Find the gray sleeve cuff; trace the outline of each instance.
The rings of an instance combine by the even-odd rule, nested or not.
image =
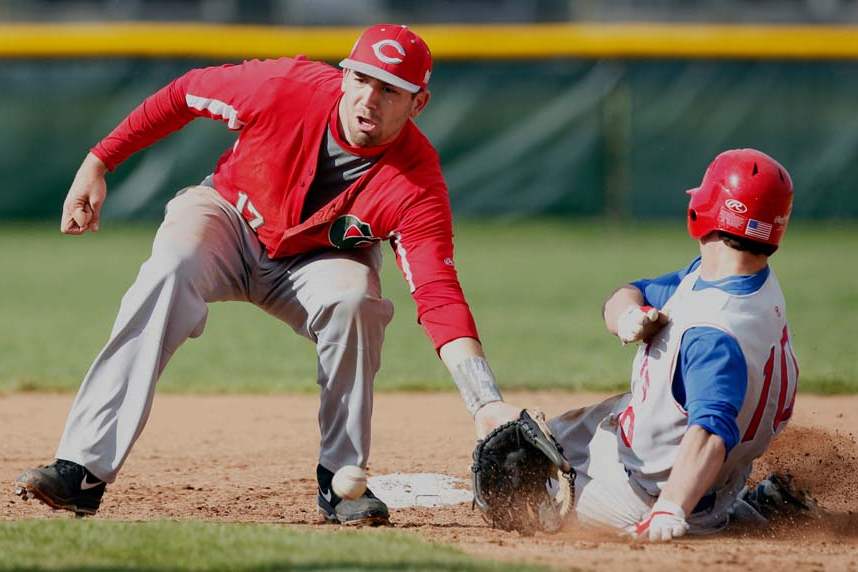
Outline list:
[[[471,357],[457,364],[453,372],[453,379],[458,388],[468,410],[473,417],[484,404],[502,400],[502,396],[496,384],[495,377],[487,361],[481,357]]]

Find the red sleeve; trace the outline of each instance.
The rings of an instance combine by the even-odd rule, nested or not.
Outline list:
[[[452,216],[446,188],[429,189],[418,201],[408,207],[401,220],[392,242],[397,262],[408,284],[417,307],[417,318],[438,350],[448,342],[461,337],[479,338],[476,325],[460,285],[454,264],[453,248]]]
[[[123,120],[112,132],[90,150],[112,170],[134,153],[150,145],[182,127],[196,117],[205,117],[225,121],[231,130],[239,130],[252,119],[254,104],[253,97],[262,83],[271,77],[286,72],[293,60],[284,58],[279,60],[254,60],[235,65],[195,69],[178,78],[146,99]]]

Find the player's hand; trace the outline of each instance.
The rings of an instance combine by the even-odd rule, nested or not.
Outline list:
[[[640,341],[647,341],[662,329],[668,322],[668,315],[652,307],[631,305],[618,316],[617,323],[617,335],[624,345]]]
[[[669,541],[685,535],[688,529],[688,525],[685,519],[685,512],[680,506],[668,500],[659,498],[646,518],[636,525],[632,526],[628,531],[635,539],[659,542]]]
[[[521,415],[522,408],[500,401],[495,401],[482,406],[477,412],[474,418],[477,438],[482,439],[497,427],[503,424],[516,419]]]
[[[96,156],[90,153],[84,160],[77,172],[69,190],[63,206],[60,229],[63,234],[80,235],[87,231],[98,232],[100,212],[106,196],[106,183],[105,179],[106,167]]]

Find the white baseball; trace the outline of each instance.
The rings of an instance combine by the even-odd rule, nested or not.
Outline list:
[[[348,500],[353,500],[362,496],[366,490],[367,486],[367,476],[364,470],[357,466],[351,465],[347,465],[342,467],[334,474],[332,482],[332,488],[334,493],[341,498]]]

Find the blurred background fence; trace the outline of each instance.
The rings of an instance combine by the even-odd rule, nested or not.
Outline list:
[[[153,224],[177,189],[202,180],[235,137],[219,122],[198,120],[121,165],[111,177],[104,218],[135,223],[111,225],[109,232],[68,241],[55,230],[64,195],[84,154],[146,96],[192,67],[301,53],[336,64],[365,25],[383,20],[410,24],[428,40],[436,60],[431,86],[434,98],[418,122],[439,149],[457,217],[457,253],[461,278],[503,387],[616,389],[626,385],[627,363],[602,327],[599,309],[605,294],[623,281],[680,267],[697,251],[684,232],[685,189],[697,185],[707,164],[722,149],[754,145],[787,165],[796,183],[796,219],[775,264],[790,304],[791,326],[802,367],[802,391],[855,392],[858,367],[852,345],[858,294],[852,260],[858,245],[858,0],[255,0],[0,0],[0,269],[0,389],[74,389],[109,328],[119,297],[150,248]],[[273,391],[316,388],[313,350],[303,339],[285,334],[281,324],[237,305],[213,304],[205,339],[179,351],[160,387],[178,391]],[[385,293],[399,309],[386,335],[393,340],[376,386],[387,389],[450,388],[448,374],[416,325],[406,286],[389,262],[383,274]]]
[[[738,22],[858,22],[858,4],[853,0],[3,0],[0,4],[0,18],[7,20],[45,21],[118,20],[230,22],[287,25],[365,25],[381,21],[397,21],[417,23],[481,22],[649,21]]]
[[[474,0],[420,2],[385,0],[266,0],[124,1],[0,0],[0,219],[55,219],[71,178],[84,153],[146,96],[190,68],[253,57],[302,54],[335,62],[346,53],[361,26],[378,21],[406,22],[426,36],[437,57],[432,82],[433,101],[418,121],[440,151],[456,214],[471,216],[569,215],[651,218],[679,215],[687,202],[683,191],[697,184],[709,160],[722,149],[753,146],[772,154],[790,169],[797,186],[796,217],[821,219],[858,217],[858,26],[858,0],[713,1],[671,0],[636,1]],[[113,177],[105,217],[117,219],[157,218],[176,189],[202,179],[234,137],[221,123],[198,121],[124,164]]]

